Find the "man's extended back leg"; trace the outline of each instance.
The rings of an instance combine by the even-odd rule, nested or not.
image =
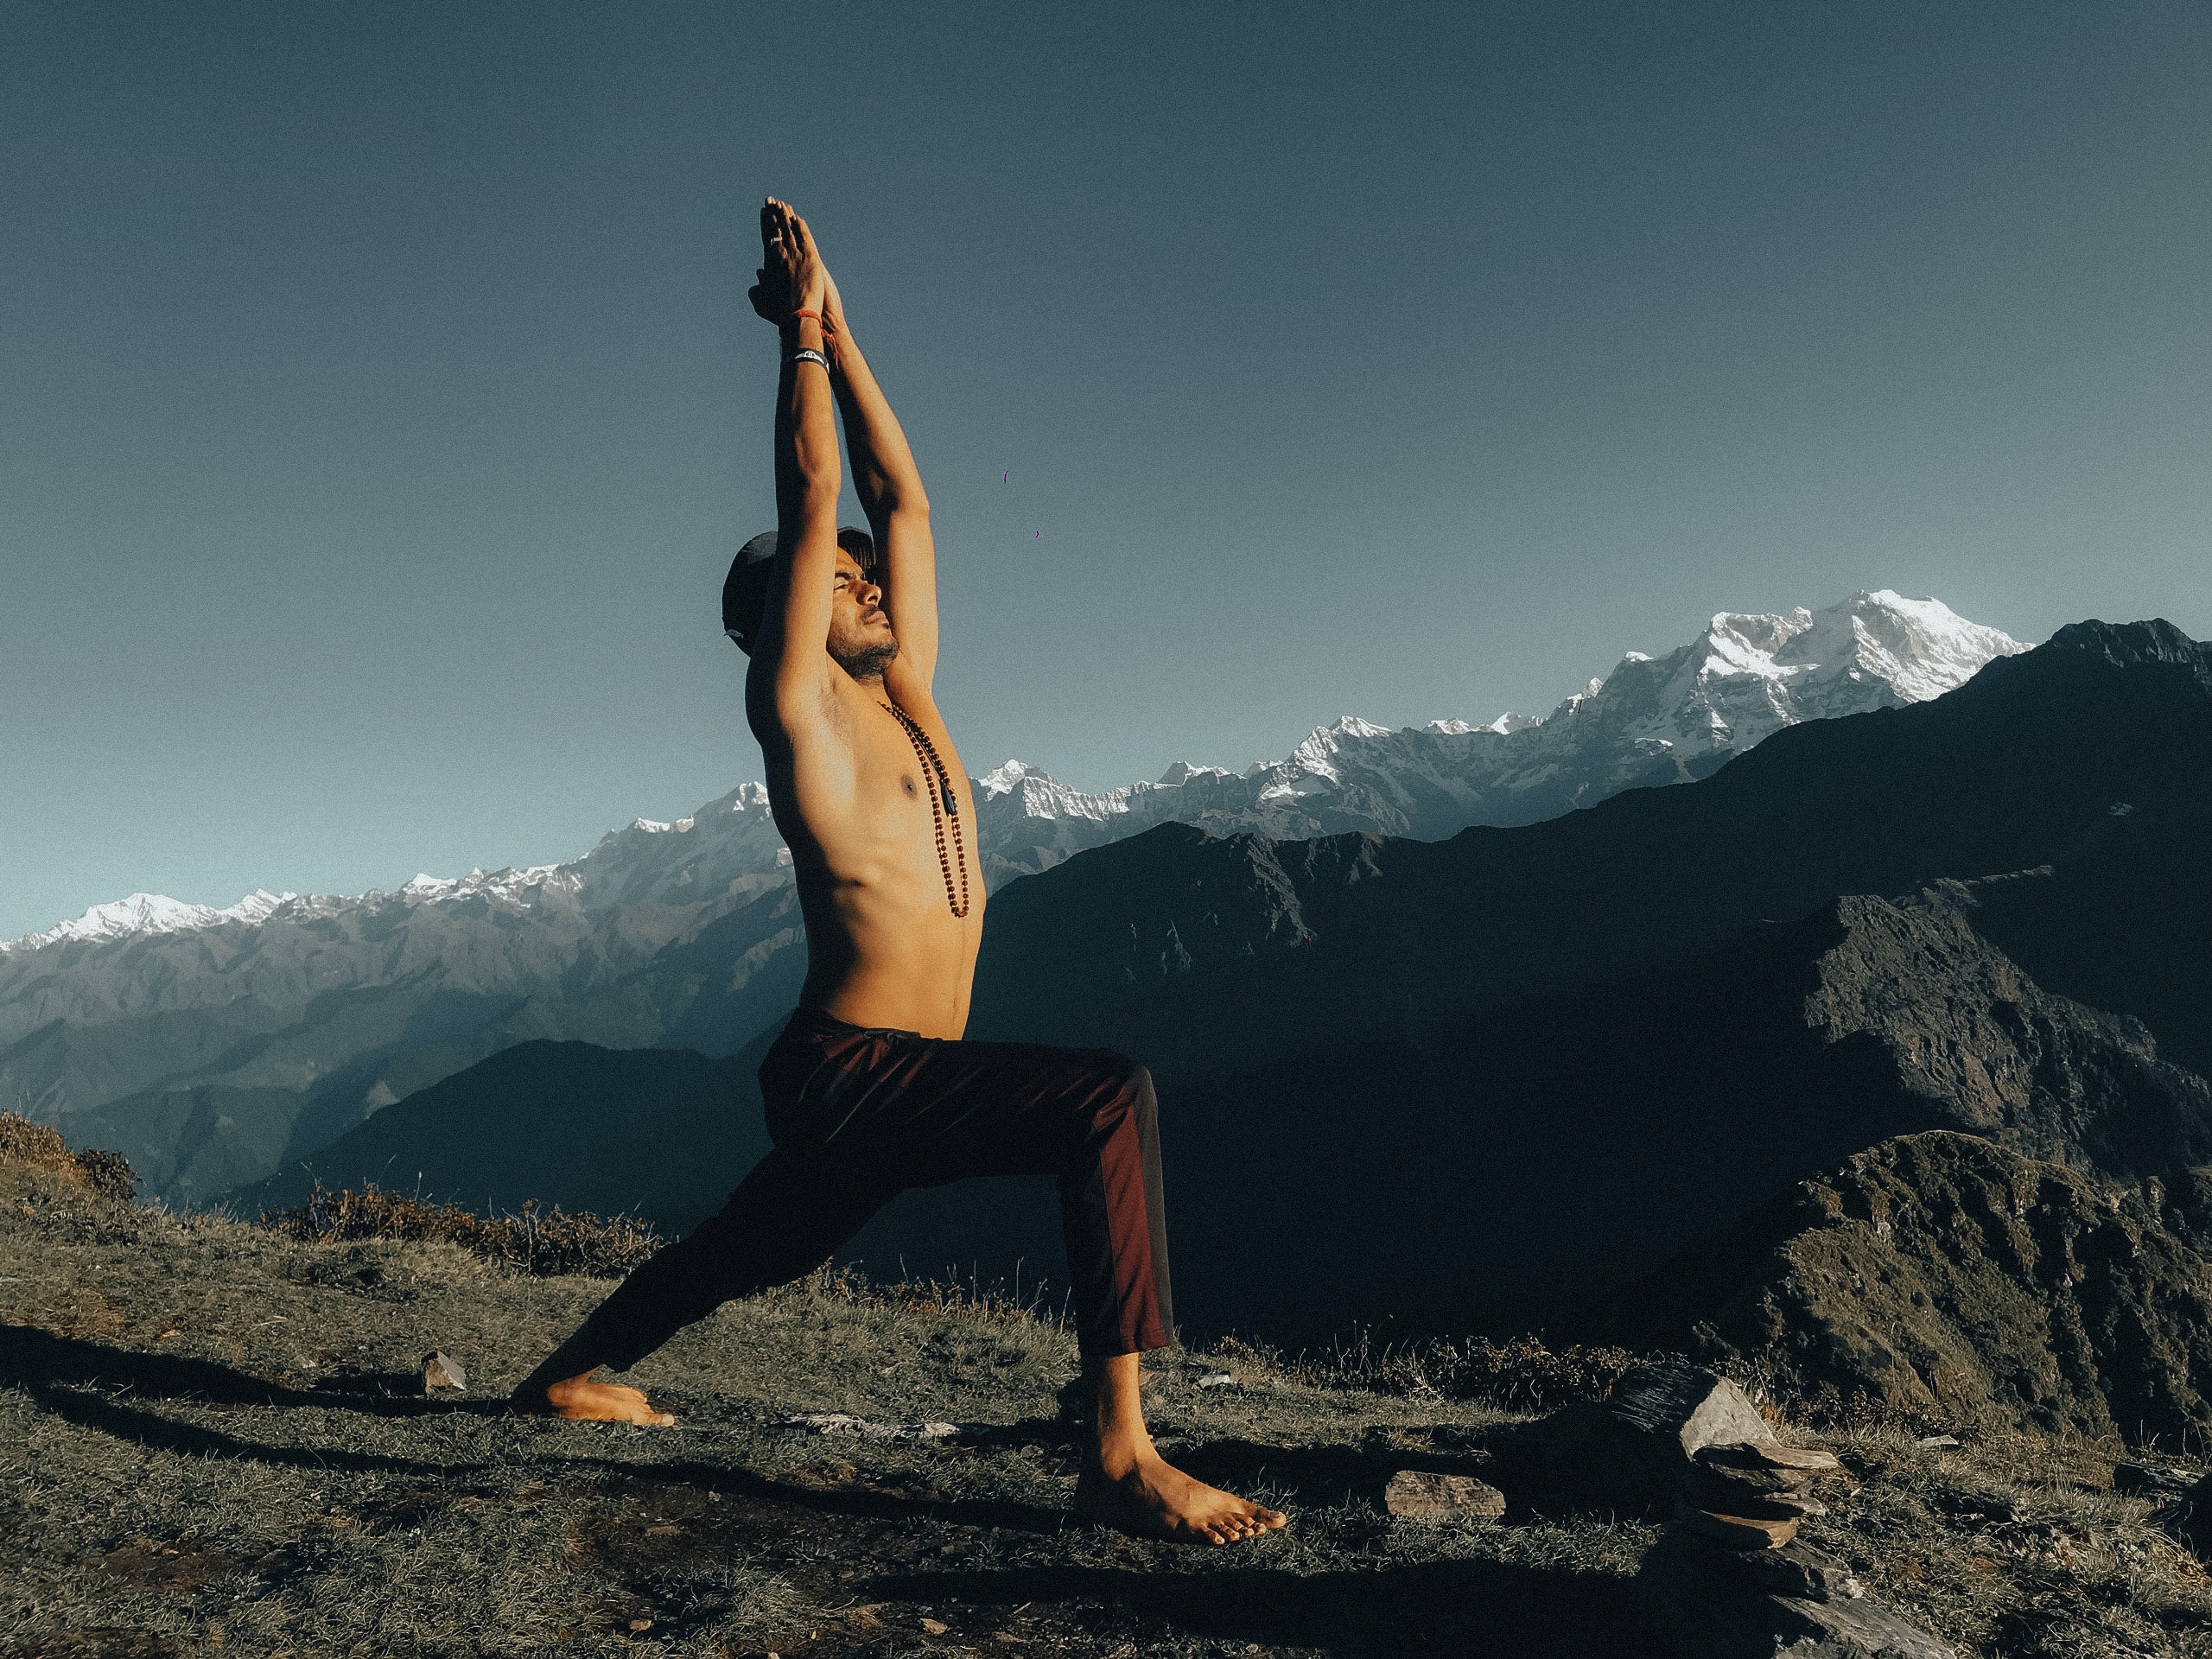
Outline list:
[[[731,1195],[722,1209],[683,1239],[664,1248],[631,1273],[576,1333],[601,1365],[626,1370],[675,1334],[734,1298],[796,1280],[822,1264],[900,1189],[898,1184],[846,1161],[779,1147],[760,1161]]]

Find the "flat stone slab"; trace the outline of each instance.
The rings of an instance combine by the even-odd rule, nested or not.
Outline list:
[[[1819,1473],[1825,1453],[1809,1454],[1815,1464],[1808,1467],[1797,1449],[1783,1446],[1758,1408],[1735,1382],[1712,1371],[1681,1362],[1645,1366],[1624,1377],[1605,1402],[1566,1408],[1553,1416],[1548,1429],[1555,1477],[1582,1496],[1604,1498],[1621,1507],[1663,1508],[1682,1490],[1697,1459],[1709,1448],[1730,1447],[1740,1463],[1764,1453],[1759,1476],[1745,1468],[1745,1484],[1778,1490],[1803,1484]]]
[[[1780,1492],[1759,1494],[1716,1490],[1694,1480],[1684,1490],[1683,1497],[1687,1508],[1712,1514],[1769,1520],[1811,1517],[1827,1514],[1827,1505],[1808,1494]]]
[[[1749,1586],[1769,1593],[1817,1602],[1862,1599],[1864,1592],[1847,1562],[1800,1538],[1778,1549],[1739,1556],[1732,1565],[1733,1573]]]
[[[2162,1499],[2184,1495],[2203,1478],[2202,1471],[2181,1465],[2137,1463],[2123,1461],[2114,1464],[2113,1481],[2113,1490],[2120,1494],[2153,1499]]]
[[[1421,1520],[1498,1519],[1506,1512],[1506,1497],[1498,1489],[1471,1477],[1403,1470],[1393,1474],[1384,1490],[1384,1508],[1393,1516]]]
[[[1818,1516],[1827,1511],[1808,1490],[1815,1479],[1841,1468],[1838,1459],[1827,1452],[1778,1445],[1726,1444],[1702,1447],[1689,1464],[1682,1490],[1693,1508],[1745,1516]]]
[[[1732,1548],[1747,1551],[1772,1550],[1791,1542],[1801,1528],[1802,1517],[1795,1515],[1762,1516],[1725,1514],[1685,1507],[1679,1518],[1682,1526]]]
[[[1840,1461],[1832,1453],[1815,1448],[1790,1446],[1771,1440],[1751,1443],[1716,1443],[1701,1446],[1693,1454],[1696,1462],[1707,1468],[1759,1475],[1776,1487],[1801,1485],[1823,1475],[1840,1471]]]

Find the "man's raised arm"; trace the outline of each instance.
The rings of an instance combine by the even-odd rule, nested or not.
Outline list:
[[[899,655],[886,673],[887,688],[897,697],[900,679],[912,673],[923,696],[930,696],[939,644],[932,531],[920,474],[900,426],[849,330],[834,279],[829,283],[826,315],[831,357],[837,371],[833,379],[854,472],[855,491],[874,535],[880,559],[876,579],[883,592],[882,604],[899,643]]]
[[[764,261],[755,307],[779,321],[784,359],[779,385],[775,432],[775,465],[780,571],[771,582],[753,665],[772,668],[778,709],[795,712],[795,699],[819,693],[826,681],[833,582],[836,566],[836,514],[842,476],[821,318],[827,292],[827,275],[804,222],[787,205],[771,198],[762,210]]]

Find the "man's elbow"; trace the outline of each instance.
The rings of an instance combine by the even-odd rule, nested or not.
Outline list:
[[[834,518],[842,486],[842,474],[833,458],[828,465],[804,465],[800,469],[798,494],[804,510],[811,516],[828,515]]]

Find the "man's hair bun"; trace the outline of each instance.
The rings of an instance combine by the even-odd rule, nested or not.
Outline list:
[[[768,588],[779,545],[779,533],[772,530],[753,537],[740,550],[728,572],[722,592],[722,624],[726,635],[750,655],[764,615]],[[868,580],[879,581],[879,555],[874,538],[866,530],[845,526],[837,531],[837,544],[852,556]]]
[[[764,614],[768,582],[779,543],[779,531],[770,531],[753,537],[739,551],[725,580],[721,601],[723,627],[727,636],[750,655]]]

